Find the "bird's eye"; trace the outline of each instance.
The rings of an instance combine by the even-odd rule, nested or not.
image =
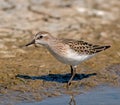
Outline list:
[[[39,36],[38,39],[44,38],[43,37],[43,36]]]
[[[40,38],[43,38],[43,36],[40,36]]]

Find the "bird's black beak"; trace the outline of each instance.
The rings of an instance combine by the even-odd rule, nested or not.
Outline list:
[[[35,44],[35,39],[32,40],[32,41],[25,45],[25,46],[29,46],[30,45]]]

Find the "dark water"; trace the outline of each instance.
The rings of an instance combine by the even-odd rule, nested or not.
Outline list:
[[[99,87],[98,87],[88,92],[86,92],[82,94],[76,96],[72,96],[64,95],[59,97],[51,98],[47,98],[47,99],[40,102],[28,103],[21,103],[16,105],[120,105],[120,88],[117,88],[105,86],[101,86]]]

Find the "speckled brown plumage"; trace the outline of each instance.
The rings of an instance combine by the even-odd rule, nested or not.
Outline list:
[[[71,39],[62,39],[63,43],[64,43],[70,46],[71,50],[72,49],[80,54],[89,54],[89,55],[97,53],[102,51],[110,47],[111,46],[106,46],[94,45],[84,41],[79,41]]]

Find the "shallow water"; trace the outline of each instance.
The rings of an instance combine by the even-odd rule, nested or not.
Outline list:
[[[92,90],[93,91],[86,92],[82,94],[75,96],[64,95],[59,97],[51,98],[47,98],[47,99],[40,102],[28,103],[21,103],[16,105],[120,105],[120,88],[117,88],[105,86],[101,86],[99,87],[98,87]]]

